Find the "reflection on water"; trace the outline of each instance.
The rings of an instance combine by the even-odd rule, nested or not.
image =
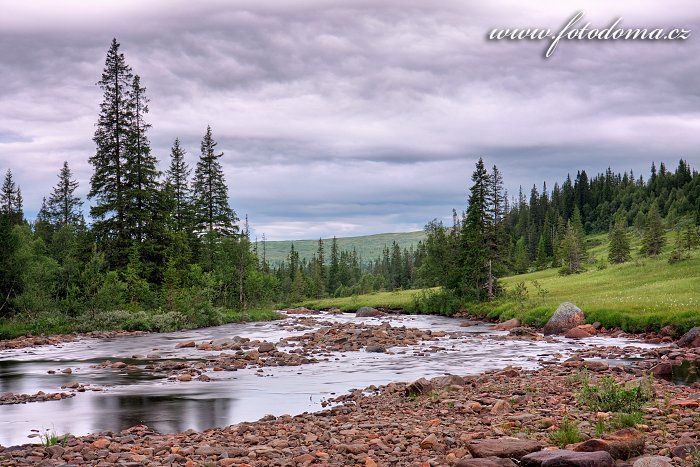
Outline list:
[[[161,432],[180,432],[192,428],[200,430],[215,426],[219,426],[227,420],[226,414],[230,411],[231,400],[224,398],[193,398],[174,395],[128,394],[102,396],[94,399],[93,409],[101,414],[110,414],[103,430],[118,431],[134,425],[143,424]]]
[[[365,322],[377,325],[388,320],[391,325],[467,333],[464,337],[423,343],[407,349],[397,348],[386,354],[359,352],[338,353],[319,363],[297,367],[264,368],[262,376],[252,369],[229,372],[210,372],[211,382],[194,381],[186,383],[166,381],[165,375],[152,373],[139,368],[90,368],[94,364],[109,360],[142,366],[154,360],[199,360],[218,355],[215,351],[205,352],[190,348],[175,348],[178,343],[193,340],[197,342],[239,336],[276,342],[283,337],[307,332],[310,328],[296,328],[291,320],[268,323],[234,324],[189,331],[105,339],[86,339],[57,346],[0,351],[0,391],[31,394],[39,391],[58,392],[61,385],[74,381],[102,388],[100,392],[84,392],[73,398],[50,402],[0,406],[0,444],[7,446],[29,442],[27,436],[32,429],[51,429],[60,434],[69,432],[78,435],[101,431],[119,431],[135,424],[143,424],[162,432],[177,432],[192,429],[200,430],[258,419],[267,414],[294,414],[322,409],[321,402],[351,389],[447,374],[474,374],[511,365],[533,369],[556,353],[566,357],[572,349],[581,348],[593,343],[600,345],[630,345],[630,340],[598,338],[582,341],[561,340],[554,342],[492,339],[488,336],[507,334],[492,331],[487,324],[461,328],[459,320],[436,316],[405,316],[359,319],[351,315],[324,316],[319,319],[336,322]],[[446,349],[437,353],[430,350],[434,344]],[[60,373],[65,368],[71,368],[72,374]]]

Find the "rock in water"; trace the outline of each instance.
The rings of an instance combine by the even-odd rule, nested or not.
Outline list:
[[[680,338],[676,344],[680,347],[688,347],[695,348],[700,347],[700,326],[696,326],[689,331]]]
[[[541,451],[526,455],[521,460],[521,467],[613,467],[616,463],[609,453],[603,451],[595,452],[577,452],[566,450],[555,450],[551,451]]]
[[[496,324],[493,328],[493,330],[500,331],[509,331],[513,329],[521,326],[521,323],[519,319],[515,318],[514,318],[504,322]]]
[[[585,316],[581,309],[569,302],[563,302],[557,309],[554,314],[546,324],[543,329],[544,335],[561,334],[577,326],[585,323]]]
[[[362,307],[356,311],[356,317],[377,317],[382,315],[384,314],[380,311],[374,308],[368,307]]]

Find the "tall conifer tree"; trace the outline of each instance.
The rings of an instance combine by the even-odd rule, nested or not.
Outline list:
[[[487,220],[487,201],[489,181],[489,176],[482,159],[479,159],[472,177],[473,186],[471,187],[467,212],[461,232],[460,245],[460,252],[461,272],[457,286],[460,294],[480,301],[484,296],[484,289],[489,278],[488,259],[488,253],[484,247],[486,238]]]
[[[67,161],[64,161],[63,166],[58,175],[59,180],[42,209],[45,208],[46,220],[55,227],[61,227],[67,225],[79,226],[82,218],[81,210],[82,203],[79,197],[75,196],[75,191],[78,187],[78,183],[73,177]]]
[[[20,189],[16,184],[13,178],[12,172],[9,168],[5,175],[2,186],[0,189],[0,212],[6,216],[11,224],[21,224],[23,221],[23,203]]]
[[[175,229],[181,232],[190,226],[189,219],[191,207],[191,191],[189,185],[189,177],[191,173],[191,169],[185,161],[185,151],[181,146],[178,138],[176,138],[171,151],[171,161],[170,166],[166,173],[168,182],[172,188],[175,203],[174,210]]]
[[[109,252],[109,259],[112,264],[125,265],[129,243],[128,234],[126,230],[126,213],[128,202],[125,184],[125,168],[132,129],[132,103],[129,90],[133,84],[133,76],[131,67],[127,65],[123,54],[119,52],[120,45],[114,38],[108,51],[102,76],[98,84],[104,94],[93,140],[96,145],[96,153],[88,159],[94,168],[88,198],[95,200],[90,212],[94,220],[93,231],[98,241],[104,242],[103,249]]]
[[[201,144],[201,155],[196,167],[193,188],[195,224],[198,231],[202,233],[211,233],[216,232],[222,235],[234,235],[238,233],[237,218],[235,212],[230,208],[228,200],[228,189],[225,181],[222,167],[219,161],[224,153],[216,153],[215,149],[217,145],[212,136],[212,131],[209,125]]]
[[[157,161],[151,150],[149,141],[146,134],[151,125],[145,121],[145,116],[149,111],[147,98],[145,94],[146,89],[141,86],[140,78],[137,74],[132,80],[128,95],[129,123],[127,137],[127,149],[124,167],[125,195],[127,202],[124,217],[128,238],[139,243],[143,242],[151,229],[150,222],[154,219],[157,209],[158,176]]]

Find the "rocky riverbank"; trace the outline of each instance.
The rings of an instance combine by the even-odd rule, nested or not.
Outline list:
[[[7,340],[0,340],[0,350],[17,349],[48,345],[58,345],[79,340],[77,339],[90,338],[98,339],[105,338],[111,338],[123,336],[136,335],[145,334],[141,331],[92,331],[94,332],[83,333],[65,334],[50,336],[24,336]]]
[[[520,459],[530,452],[555,448],[555,434],[566,425],[574,426],[585,443],[568,448],[582,451],[573,457],[588,459],[588,464],[555,464],[560,465],[608,465],[607,456],[617,457],[617,464],[632,464],[642,456],[665,456],[634,465],[684,465],[700,446],[700,391],[653,379],[654,396],[644,410],[643,418],[631,428],[615,434],[613,428],[597,432],[613,414],[590,411],[579,403],[577,395],[581,387],[581,369],[563,363],[532,372],[511,368],[476,376],[462,377],[453,375],[405,384],[393,384],[354,392],[337,398],[334,407],[320,412],[295,416],[265,417],[259,421],[200,432],[191,431],[177,434],[158,434],[143,426],[137,426],[119,433],[100,433],[82,437],[70,437],[61,445],[0,448],[0,461],[5,465],[173,465],[358,465],[362,466],[511,465],[503,461],[474,459],[491,456]],[[592,384],[609,375],[620,385],[637,382],[638,376],[619,367],[591,369],[590,377]],[[533,455],[522,465],[546,465],[537,456],[549,458],[555,454]],[[600,463],[589,463],[596,455]]]
[[[519,465],[627,465],[644,466],[689,465],[700,460],[700,384],[679,387],[659,378],[648,379],[648,373],[664,376],[686,361],[700,362],[700,349],[692,347],[685,348],[672,344],[651,348],[604,346],[580,348],[574,355],[542,355],[537,359],[542,368],[536,371],[508,368],[475,376],[449,376],[357,390],[326,402],[327,410],[293,416],[267,416],[258,421],[197,432],[161,434],[141,425],[117,433],[105,432],[78,437],[58,435],[53,446],[28,445],[0,448],[0,465],[232,465],[251,466],[284,465],[434,466],[438,465],[477,466]],[[450,342],[464,338],[468,333],[422,330],[385,323],[377,325],[323,321],[301,314],[285,325],[292,331],[310,331],[273,342],[234,337],[213,340],[180,342],[176,347],[204,355],[201,361],[154,361],[144,366],[112,360],[96,366],[121,371],[135,370],[165,373],[170,379],[185,383],[194,379],[207,381],[206,372],[309,364],[347,352],[411,353],[450,351]],[[649,384],[650,398],[637,419],[585,406],[579,398],[586,380],[599,388],[607,378],[617,386]],[[500,335],[469,335],[471,340],[538,341],[557,339],[510,322]],[[576,325],[569,339],[585,339],[598,334],[621,336],[589,325]],[[52,399],[53,395],[8,395],[8,404]],[[650,336],[657,342],[669,342],[666,336]],[[630,365],[629,358],[640,359]]]

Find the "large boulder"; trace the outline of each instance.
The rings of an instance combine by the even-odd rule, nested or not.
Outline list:
[[[590,439],[575,446],[573,450],[579,452],[592,452],[603,451],[608,452],[614,459],[628,459],[634,456],[640,455],[644,452],[645,440],[642,433],[632,428],[627,428],[603,436],[603,439]]]
[[[474,458],[483,458],[494,457],[519,459],[528,454],[538,451],[542,449],[542,444],[533,440],[510,438],[501,438],[497,439],[487,439],[472,441],[466,447]]]
[[[432,383],[424,378],[420,378],[412,383],[408,384],[405,389],[406,396],[415,396],[424,395],[428,393],[434,389]]]
[[[669,457],[656,455],[657,456],[647,456],[641,457],[634,461],[633,467],[672,467],[671,460]]]
[[[521,323],[519,319],[515,318],[499,323],[495,325],[492,329],[496,331],[509,331],[513,329],[521,326]]]
[[[680,338],[676,344],[680,347],[688,347],[695,348],[700,347],[700,326],[696,326],[689,331]]]
[[[382,312],[374,308],[368,307],[362,307],[356,311],[356,317],[376,317],[381,316],[384,314]]]
[[[576,452],[568,450],[548,450],[536,452],[525,456],[521,460],[521,467],[611,467],[615,466],[615,462],[609,453],[603,451],[595,452]]]
[[[459,460],[456,464],[456,467],[516,467],[516,464],[511,461],[510,459],[494,457],[490,457],[486,458],[467,458]]]
[[[557,309],[554,314],[546,324],[543,329],[544,335],[562,334],[577,326],[581,325],[585,323],[585,316],[582,310],[575,305],[569,302],[563,302]]]

